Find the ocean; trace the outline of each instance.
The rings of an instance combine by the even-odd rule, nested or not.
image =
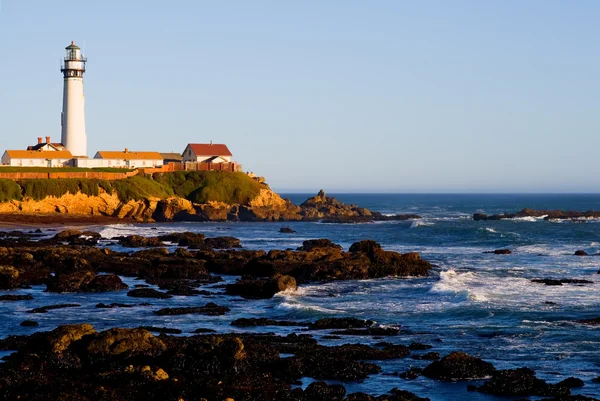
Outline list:
[[[516,195],[329,194],[346,203],[351,203],[387,214],[414,213],[422,216],[423,220],[353,224],[329,224],[301,222],[279,223],[193,223],[125,224],[91,227],[107,238],[131,234],[150,236],[176,231],[202,232],[209,236],[233,236],[239,238],[246,249],[296,249],[305,239],[328,238],[347,249],[352,243],[364,239],[376,240],[387,250],[402,252],[416,251],[435,266],[428,278],[396,278],[303,285],[295,292],[277,294],[273,299],[249,301],[221,294],[221,289],[207,286],[215,295],[204,297],[179,297],[163,300],[151,300],[152,306],[126,309],[96,309],[95,304],[117,302],[134,303],[125,293],[73,294],[43,293],[44,285],[11,293],[33,293],[35,300],[16,303],[0,303],[0,338],[12,334],[31,334],[33,330],[49,330],[63,323],[88,322],[100,330],[112,327],[136,327],[142,325],[173,327],[188,332],[200,327],[215,329],[219,332],[271,332],[286,334],[302,330],[295,327],[238,328],[230,326],[231,320],[243,317],[263,317],[285,320],[312,321],[324,317],[355,317],[375,320],[378,324],[401,326],[401,335],[382,340],[407,345],[414,341],[430,344],[443,356],[452,351],[463,351],[492,363],[498,369],[529,367],[536,371],[538,377],[553,383],[571,376],[581,378],[586,386],[573,393],[600,398],[600,384],[591,381],[600,375],[600,327],[576,323],[580,319],[600,317],[600,256],[577,257],[573,252],[582,249],[591,255],[600,253],[600,221],[571,222],[547,221],[540,218],[525,218],[497,221],[472,221],[472,213],[479,212],[490,214],[518,211],[523,208],[577,210],[600,210],[600,195]],[[466,391],[467,382],[442,383],[423,377],[410,381],[388,374],[426,365],[430,362],[407,358],[390,361],[377,361],[384,372],[359,383],[345,383],[348,393],[358,391],[381,395],[396,386],[434,400],[475,400],[506,399]],[[230,313],[218,317],[154,316],[152,311],[161,307],[202,305],[209,301],[232,308]],[[594,284],[551,286],[530,282],[537,278],[590,279]],[[31,316],[25,311],[38,306],[70,302],[82,304],[81,308],[63,309]],[[382,339],[348,336],[340,340],[322,340],[323,344],[363,343],[372,344]],[[285,194],[297,205],[312,194]],[[19,322],[33,318],[41,324],[36,328],[20,327]],[[511,249],[511,255],[497,255],[484,252],[502,248]],[[282,225],[292,227],[297,234],[278,233]],[[123,251],[120,246],[104,240],[102,245]],[[131,286],[140,282],[130,278],[123,278]],[[312,380],[306,377],[301,386],[306,387]],[[236,277],[224,277],[226,282],[235,281]],[[314,334],[318,339],[327,333]]]

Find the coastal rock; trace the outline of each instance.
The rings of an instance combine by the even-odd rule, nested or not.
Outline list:
[[[342,248],[339,244],[334,244],[331,240],[327,239],[315,239],[311,240],[307,240],[303,241],[303,245],[296,250],[301,251],[308,251],[306,252],[312,251],[318,248],[330,248],[337,249],[341,250]]]
[[[496,220],[509,219],[529,217],[542,218],[546,220],[581,220],[593,218],[600,218],[600,211],[588,211],[584,212],[574,211],[550,210],[538,210],[526,208],[514,213],[506,213],[493,215],[489,215],[481,213],[475,213],[472,218],[476,221]]]
[[[354,318],[322,318],[309,325],[309,329],[314,330],[339,329],[366,328],[371,327],[374,323],[373,321]]]
[[[124,354],[142,354],[150,352],[163,351],[166,349],[165,344],[159,339],[153,336],[149,331],[142,329],[123,329],[115,328],[100,333],[93,338],[87,345],[86,350],[91,355],[114,356]]]
[[[560,286],[564,284],[593,284],[594,282],[589,280],[579,279],[552,279],[546,278],[544,279],[532,279],[531,282],[537,283],[541,283],[550,286]]]
[[[533,395],[544,396],[564,396],[570,394],[569,387],[561,385],[551,385],[542,380],[537,378],[533,370],[526,368],[518,368],[520,369],[503,370],[494,372],[491,378],[485,382],[482,386],[476,387],[476,391],[488,394],[518,396],[529,396]]]
[[[137,289],[130,290],[126,295],[130,297],[147,298],[164,299],[172,298],[172,296],[168,294],[149,288],[135,288]]]
[[[97,275],[93,272],[89,271],[81,271],[68,274],[62,274],[49,278],[46,283],[47,291],[59,293],[70,292],[102,292],[123,290],[129,287],[122,282],[119,276],[113,274],[105,275]]]
[[[241,243],[239,239],[232,237],[216,237],[212,238],[206,238],[204,243],[208,248],[215,249],[221,249],[242,248]]]
[[[39,326],[39,323],[35,321],[31,320],[25,320],[20,323],[20,326],[27,327],[34,327]]]
[[[589,256],[587,252],[584,250],[577,250],[576,252],[575,250],[574,256]]]
[[[128,285],[122,282],[119,276],[112,274],[106,274],[104,275],[97,275],[88,283],[82,288],[82,292],[102,292],[117,291],[121,290],[128,289]]]
[[[181,233],[172,233],[159,236],[158,238],[162,241],[175,243],[179,246],[184,247],[188,247],[194,249],[201,249],[205,247],[205,235],[200,233],[185,232]]]
[[[596,318],[593,318],[581,320],[578,321],[578,323],[580,323],[588,325],[596,326],[600,325],[600,317]]]
[[[306,326],[306,324],[299,323],[290,321],[279,321],[271,319],[265,318],[240,318],[232,321],[231,324],[232,326],[243,327],[271,326]]]
[[[32,310],[27,311],[27,313],[46,313],[51,310],[61,309],[66,308],[75,307],[79,307],[82,305],[78,304],[58,304],[54,305],[50,305],[32,309]]]
[[[434,361],[423,370],[423,375],[432,378],[440,380],[475,379],[487,377],[494,373],[495,369],[492,364],[462,352],[452,352],[438,361]]]
[[[492,251],[487,251],[483,253],[492,253],[498,255],[505,255],[513,253],[508,249],[499,249]]]
[[[144,247],[160,247],[164,246],[163,242],[157,237],[145,237],[138,235],[131,235],[127,236],[118,238],[120,244],[125,247],[137,248]]]
[[[281,227],[279,231],[281,233],[287,233],[289,234],[296,233],[296,231],[289,227]]]
[[[18,287],[19,271],[12,266],[0,266],[0,290],[11,289]]]
[[[252,299],[266,299],[271,298],[278,292],[289,290],[295,290],[297,287],[296,281],[293,277],[285,275],[277,275],[269,279],[261,278],[244,277],[236,282],[225,287],[226,293],[232,295],[239,295],[245,298]]]
[[[213,303],[208,303],[204,306],[194,307],[188,307],[166,308],[161,309],[154,312],[154,314],[161,316],[170,315],[198,314],[212,316],[222,315],[231,310],[226,307],[217,305]]]
[[[324,382],[320,381],[316,381],[309,384],[304,393],[305,399],[307,401],[342,401],[346,393],[346,389],[341,385],[335,385],[337,384],[329,385]]]

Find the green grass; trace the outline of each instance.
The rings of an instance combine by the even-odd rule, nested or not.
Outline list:
[[[0,166],[0,173],[24,173],[28,172],[33,173],[50,173],[73,172],[101,172],[124,173],[128,172],[133,171],[132,169],[120,168],[87,168],[65,167],[56,167],[52,168],[48,167],[31,167],[9,166]]]
[[[161,184],[151,179],[140,176],[135,176],[125,179],[112,181],[111,184],[116,191],[120,200],[123,202],[127,202],[131,200],[140,200],[153,197],[163,199],[170,197],[174,195],[173,190],[167,186]]]
[[[240,172],[202,171],[180,171],[182,172],[164,173],[154,173],[153,178],[158,182],[173,189],[175,195],[185,198],[195,203],[206,203],[210,201],[216,201],[231,204],[245,204],[258,195],[261,188],[260,184],[245,174]]]
[[[0,178],[0,202],[29,198],[35,200],[41,200],[49,196],[60,197],[68,193],[73,194],[81,193],[91,196],[98,196],[101,188],[109,194],[117,193],[120,201],[124,202],[154,198],[164,199],[176,195],[196,203],[206,203],[213,200],[230,204],[245,204],[258,195],[261,188],[260,184],[243,173],[214,171],[184,172],[157,173],[152,176],[144,176],[138,175],[124,179],[111,181],[95,179],[30,179],[15,181]]]
[[[21,187],[17,183],[12,180],[4,179],[0,179],[0,202],[6,202],[12,200],[21,200],[22,198],[21,191]]]

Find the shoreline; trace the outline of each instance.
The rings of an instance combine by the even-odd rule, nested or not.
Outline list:
[[[69,226],[104,225],[114,224],[133,223],[144,223],[128,219],[122,219],[117,217],[101,216],[72,215],[58,214],[31,214],[16,213],[12,214],[0,214],[0,228],[38,228],[41,226],[45,228]]]

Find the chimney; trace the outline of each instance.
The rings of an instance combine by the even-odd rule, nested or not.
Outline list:
[[[128,153],[128,148],[125,148],[124,153]]]
[[[46,143],[49,144],[50,144],[50,139],[51,137],[50,136],[46,136]]]
[[[42,137],[39,137],[37,138],[38,142],[36,143],[40,144],[44,143],[42,141]]]

